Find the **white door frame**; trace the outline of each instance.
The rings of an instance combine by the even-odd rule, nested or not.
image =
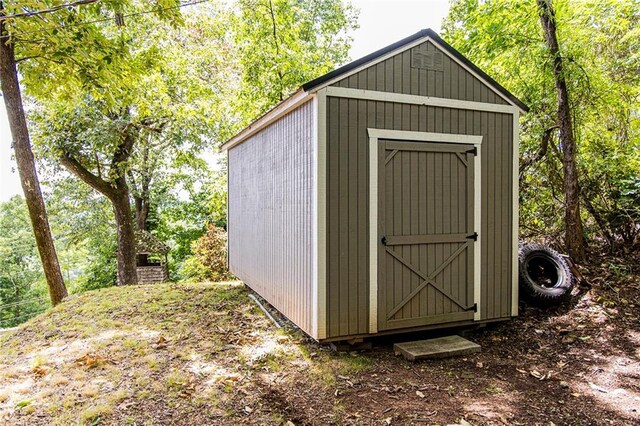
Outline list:
[[[378,153],[378,144],[380,139],[387,139],[403,141],[415,141],[441,143],[449,143],[473,145],[477,150],[477,156],[474,165],[474,229],[478,234],[477,240],[474,244],[474,299],[477,309],[474,315],[474,322],[481,319],[481,203],[481,156],[482,136],[393,130],[384,129],[368,128],[369,142],[369,175],[370,179],[369,206],[369,247],[370,253],[369,257],[370,273],[369,281],[370,285],[369,292],[369,333],[378,333],[378,246],[379,242],[378,233],[378,168],[379,164]]]

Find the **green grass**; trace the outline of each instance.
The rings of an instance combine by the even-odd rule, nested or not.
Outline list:
[[[9,413],[27,425],[32,417],[40,422],[63,425],[128,424],[151,424],[166,422],[163,412],[180,412],[179,424],[233,423],[246,421],[244,407],[252,407],[251,418],[258,424],[281,424],[288,419],[281,406],[269,406],[269,388],[273,379],[286,388],[287,384],[304,383],[311,377],[313,385],[322,390],[335,385],[337,375],[347,376],[365,371],[372,364],[368,357],[322,352],[298,331],[276,329],[248,297],[242,284],[185,283],[104,288],[75,296],[15,329],[0,336],[0,420]],[[342,418],[344,409],[338,402],[332,405],[334,418]],[[137,409],[127,410],[133,404]]]

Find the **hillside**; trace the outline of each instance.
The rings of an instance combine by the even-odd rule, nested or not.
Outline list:
[[[77,296],[20,327],[0,334],[0,424],[24,425],[73,424],[105,425],[182,424],[444,424],[466,421],[472,424],[591,424],[595,423],[626,424],[639,420],[640,388],[638,365],[640,339],[634,298],[616,308],[603,302],[608,293],[583,290],[573,310],[562,309],[552,314],[526,308],[522,317],[508,323],[472,333],[469,337],[483,346],[483,352],[469,357],[411,364],[393,355],[389,341],[378,341],[371,352],[335,353],[310,341],[295,330],[277,330],[247,296],[242,284],[223,284],[173,284],[102,289]],[[616,292],[618,298],[630,296]]]

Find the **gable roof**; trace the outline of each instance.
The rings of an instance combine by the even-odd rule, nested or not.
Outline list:
[[[490,86],[508,102],[523,112],[529,112],[528,106],[474,64],[459,52],[439,37],[437,33],[431,29],[424,29],[416,33],[361,58],[347,64],[302,85],[298,91],[276,105],[222,145],[221,150],[226,150],[243,141],[278,118],[310,100],[315,92],[339,79],[351,74],[361,68],[379,61],[386,56],[399,53],[416,44],[421,40],[430,40],[445,51],[455,60],[486,84]]]
[[[483,71],[450,45],[440,38],[436,32],[431,29],[424,29],[418,32],[359,59],[351,62],[328,73],[306,83],[301,86],[302,89],[308,92],[318,88],[328,82],[342,76],[352,70],[356,69],[385,55],[400,49],[421,39],[428,37],[454,57],[466,67],[470,69],[492,86],[513,104],[525,112],[529,111],[529,107]]]
[[[170,247],[161,241],[156,237],[147,231],[143,230],[135,230],[136,250],[136,254],[161,254],[166,255],[170,251]]]

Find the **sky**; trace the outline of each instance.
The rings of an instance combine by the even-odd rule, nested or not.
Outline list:
[[[360,10],[359,19],[359,28],[352,33],[353,41],[350,55],[353,60],[357,59],[415,33],[422,29],[429,28],[439,32],[442,20],[448,12],[448,0],[354,0],[350,2]],[[4,102],[0,102],[0,202],[5,201],[14,195],[22,193],[19,180],[17,174],[15,162],[12,157],[11,137],[4,106]]]

